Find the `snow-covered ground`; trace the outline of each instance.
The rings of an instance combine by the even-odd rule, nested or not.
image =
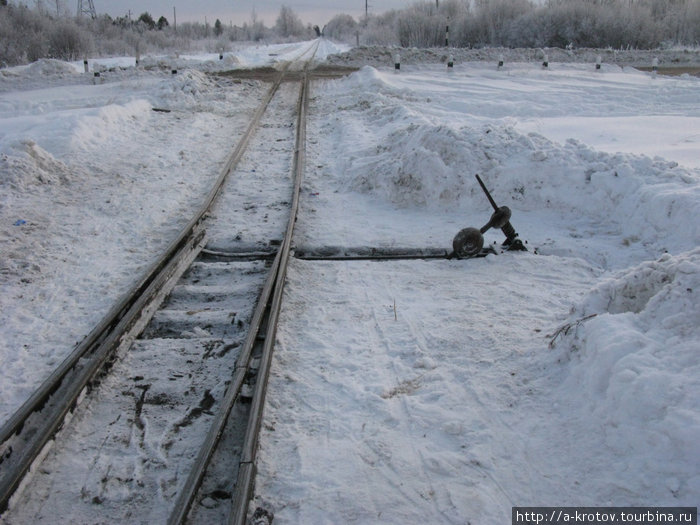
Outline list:
[[[444,65],[416,64],[395,71],[365,68],[349,78],[318,85],[312,106],[306,187],[296,244],[315,246],[448,247],[459,228],[486,224],[492,210],[473,177],[480,173],[498,202],[513,209],[513,223],[531,250],[466,261],[379,263],[318,263],[295,261],[291,266],[260,457],[256,505],[268,508],[283,523],[506,523],[515,505],[697,505],[700,492],[698,426],[700,235],[700,110],[697,77],[664,78],[614,66],[553,64],[548,71],[532,64],[512,64],[499,71],[494,64],[469,63],[449,72]],[[488,232],[487,240],[501,242],[501,232]]]
[[[700,310],[700,111],[698,78],[653,76],[627,67],[553,62],[546,71],[536,62],[508,62],[501,71],[491,62],[461,62],[451,71],[435,62],[365,68],[345,79],[315,82],[312,88],[306,173],[295,244],[305,247],[449,247],[460,228],[486,224],[491,210],[473,175],[480,173],[498,203],[513,209],[512,222],[530,249],[525,253],[504,253],[470,261],[332,262],[291,261],[263,429],[254,504],[275,513],[275,523],[505,523],[514,505],[697,505],[700,488],[699,330]],[[81,66],[48,61],[0,72],[0,327],[0,417],[4,420],[87,332],[150,262],[141,257],[167,244],[189,218],[192,196],[204,195],[266,87],[256,82],[231,82],[201,73],[221,68],[263,65],[300,51],[298,46],[257,47],[227,57],[189,57],[190,69],[106,67],[98,81]],[[501,232],[488,231],[487,243],[501,243]],[[236,227],[255,237],[244,216]],[[341,51],[324,41],[322,56]],[[271,145],[270,162],[279,164],[278,153]]]

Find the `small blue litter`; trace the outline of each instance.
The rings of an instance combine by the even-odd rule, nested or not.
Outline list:
[[[14,224],[14,226],[20,226],[26,224],[26,221],[21,219],[18,219]]]

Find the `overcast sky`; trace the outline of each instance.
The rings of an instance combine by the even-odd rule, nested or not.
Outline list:
[[[172,25],[173,21],[173,10],[175,6],[178,22],[197,21],[213,23],[217,18],[226,24],[232,23],[238,25],[251,20],[253,11],[255,11],[257,18],[264,21],[268,27],[274,23],[283,5],[291,8],[304,23],[322,26],[338,13],[345,13],[358,18],[365,13],[365,0],[289,0],[285,1],[263,0],[202,0],[198,1],[166,0],[93,0],[97,14],[106,13],[113,17],[124,16],[131,12],[131,17],[137,17],[142,13],[148,11],[156,20],[161,16],[165,16]],[[403,8],[416,2],[414,0],[368,0],[370,13],[377,14],[393,9]],[[69,5],[73,4],[76,10],[79,0],[66,0]],[[83,0],[83,5],[88,6],[88,0]]]

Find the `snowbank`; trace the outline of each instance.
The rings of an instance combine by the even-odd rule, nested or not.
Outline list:
[[[346,191],[354,191],[387,201],[397,207],[456,213],[462,210],[479,210],[488,219],[489,205],[473,176],[478,173],[496,193],[497,201],[520,212],[551,210],[561,217],[562,225],[584,221],[604,225],[605,230],[623,236],[624,242],[655,246],[660,251],[683,251],[700,244],[700,223],[690,218],[700,216],[700,170],[681,166],[677,162],[655,157],[599,151],[575,139],[568,139],[562,145],[536,133],[522,133],[507,120],[465,119],[458,112],[449,119],[437,119],[410,109],[411,103],[432,104],[430,99],[423,101],[415,94],[407,95],[405,89],[393,86],[395,76],[366,67],[346,82],[348,88],[358,91],[357,100],[347,106],[341,103],[337,113],[330,113],[328,127],[339,139],[338,171],[344,175],[340,181]],[[360,120],[360,124],[344,124],[344,113]]]
[[[28,139],[13,145],[9,152],[0,154],[0,187],[5,187],[6,192],[14,191],[19,192],[31,192],[30,187],[34,185],[66,183],[72,179],[73,169],[56,158],[33,141]]]
[[[220,53],[211,53],[203,55],[181,55],[159,56],[146,56],[141,58],[138,66],[148,69],[158,69],[170,71],[175,70],[193,69],[212,72],[224,70],[233,69],[240,66],[240,58],[234,54],[228,52],[223,54],[223,58],[220,58]]]
[[[211,90],[216,85],[215,81],[202,72],[190,69],[188,69],[179,73],[173,78],[172,82],[162,83],[159,90],[159,95],[163,98],[173,102],[181,103],[183,98],[187,101],[193,101],[199,96]]]
[[[73,75],[79,72],[72,64],[63,61],[52,59],[41,59],[26,67],[23,71],[25,75],[30,76],[66,75]]]
[[[700,248],[677,255],[667,255],[617,273],[599,283],[575,309],[569,321],[555,337],[553,343],[558,350],[557,359],[567,361],[567,376],[558,390],[566,409],[605,429],[603,443],[625,468],[640,490],[658,490],[659,484],[669,492],[669,502],[680,494],[700,494],[700,449],[697,438],[700,433],[700,415],[697,410],[697,393],[700,389],[700,365],[697,358],[700,347],[700,298]],[[645,476],[644,472],[654,472],[654,477]],[[686,504],[694,503],[685,497]]]
[[[146,122],[151,116],[151,104],[145,100],[136,100],[122,105],[111,104],[97,109],[94,115],[86,115],[76,121],[71,133],[71,147],[75,149],[96,147],[107,142],[118,133],[126,133],[133,128],[136,121]]]

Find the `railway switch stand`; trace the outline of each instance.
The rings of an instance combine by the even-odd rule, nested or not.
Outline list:
[[[482,180],[477,173],[476,178],[494,210],[488,222],[479,229],[472,227],[468,227],[459,231],[453,240],[453,251],[451,257],[462,258],[468,258],[487,255],[495,252],[491,247],[484,249],[484,241],[483,234],[491,228],[500,229],[506,237],[502,245],[505,250],[527,251],[510,221],[512,214],[511,210],[506,206],[498,206],[495,202]]]

